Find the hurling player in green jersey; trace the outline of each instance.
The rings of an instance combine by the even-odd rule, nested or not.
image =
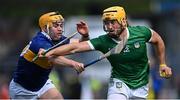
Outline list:
[[[115,54],[108,57],[107,58],[112,66],[111,77],[109,82],[109,86],[107,98],[109,99],[113,99],[124,100],[133,98],[138,99],[146,99],[148,94],[148,84],[149,70],[149,66],[147,54],[147,50],[146,43],[150,43],[154,44],[156,49],[157,49],[157,56],[159,60],[159,68],[160,76],[165,78],[169,78],[172,74],[171,69],[166,63],[165,58],[165,48],[164,43],[162,39],[158,34],[158,33],[149,28],[148,28],[144,26],[129,26],[127,22],[127,19],[126,14],[123,7],[115,6],[107,8],[103,12],[103,17],[102,15],[103,25],[104,31],[108,33],[106,35],[102,35],[97,38],[91,39],[91,40],[79,43],[65,45],[55,49],[51,51],[44,56],[48,57],[55,56],[59,56],[67,54],[79,52],[93,50],[97,50],[103,52],[101,53],[105,53],[107,52],[117,44],[121,41],[123,41],[126,37],[127,41],[126,44],[123,49],[119,54]],[[86,24],[82,24],[80,23],[76,25],[79,25],[78,30],[80,33],[83,32],[85,33],[88,32],[88,28]],[[39,52],[39,56],[42,57],[43,55],[44,50],[42,48]]]

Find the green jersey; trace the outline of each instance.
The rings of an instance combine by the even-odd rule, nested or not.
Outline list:
[[[147,84],[148,82],[149,70],[149,66],[148,62],[147,53],[146,42],[148,42],[149,41],[151,37],[151,33],[150,29],[143,26],[129,26],[127,29],[128,37],[129,35],[128,40],[125,46],[121,52],[121,53],[109,56],[107,58],[109,61],[112,67],[111,77],[119,79],[126,83],[131,89],[135,89]],[[117,45],[117,42],[115,41],[106,34],[106,35],[99,36],[98,38],[91,39],[90,42],[95,50],[98,50],[104,53],[108,52],[110,49]]]

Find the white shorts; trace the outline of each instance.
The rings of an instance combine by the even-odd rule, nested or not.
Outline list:
[[[50,89],[52,88],[56,88],[55,87],[51,80],[49,79],[48,79],[44,86],[38,91],[34,92],[28,90],[24,88],[19,84],[13,81],[13,80],[10,82],[9,89],[10,98],[13,99],[37,99]]]
[[[135,89],[130,89],[124,82],[120,80],[115,78],[111,78],[109,84],[108,93],[108,97],[106,98],[111,99],[117,98],[116,99],[118,100],[118,98],[112,96],[112,95],[117,96],[119,95],[117,94],[125,96],[127,99],[135,98],[136,99],[146,99],[148,95],[148,84],[139,88]]]

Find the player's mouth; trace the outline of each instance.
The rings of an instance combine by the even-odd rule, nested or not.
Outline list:
[[[61,35],[62,37],[62,33],[60,33],[56,35],[60,37]]]
[[[110,34],[115,34],[115,31],[109,31]]]

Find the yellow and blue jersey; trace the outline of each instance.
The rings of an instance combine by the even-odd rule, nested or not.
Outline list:
[[[38,59],[34,62],[32,62],[32,60],[38,52],[40,48],[47,49],[51,47],[57,43],[65,39],[67,37],[63,36],[58,40],[60,41],[52,41],[51,39],[46,33],[42,32],[38,32],[37,34],[29,43],[23,50],[19,58],[18,62],[17,67],[14,73],[13,78],[16,83],[18,83],[25,88],[32,91],[38,91],[46,82],[49,77],[48,77],[50,72],[52,68],[51,62],[50,64],[47,59]],[[64,44],[68,44],[69,42],[69,40],[68,40],[63,43]]]

